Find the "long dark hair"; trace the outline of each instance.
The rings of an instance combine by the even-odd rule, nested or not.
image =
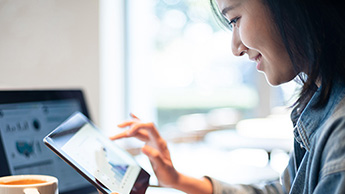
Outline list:
[[[316,83],[321,83],[321,94],[313,108],[322,108],[328,101],[332,87],[335,82],[345,82],[345,7],[341,2],[329,0],[261,0],[271,13],[272,19],[276,25],[276,27],[280,34],[287,51],[293,64],[294,69],[298,74],[298,80],[302,82],[303,86],[298,99],[295,105],[303,108],[310,99],[317,88]],[[221,23],[226,24],[224,17],[219,11],[214,0],[210,0],[212,9],[218,19]]]

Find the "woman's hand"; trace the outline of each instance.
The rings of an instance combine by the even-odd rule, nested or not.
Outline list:
[[[134,137],[141,140],[145,142],[145,144],[142,148],[142,152],[147,155],[150,161],[154,171],[161,186],[170,187],[183,191],[190,194],[208,194],[212,193],[212,185],[210,181],[206,178],[198,179],[191,177],[185,175],[178,172],[174,167],[171,160],[170,153],[167,147],[167,143],[160,135],[157,129],[154,124],[150,122],[148,123],[141,122],[135,115],[131,114],[133,119],[117,125],[121,128],[129,127],[130,128],[121,133],[109,138],[113,140],[130,137]]]
[[[129,127],[130,128],[121,133],[109,138],[113,140],[130,137],[134,137],[140,140],[145,142],[145,144],[142,148],[142,152],[147,155],[150,161],[154,171],[156,175],[160,185],[170,187],[174,187],[178,182],[179,174],[174,167],[171,160],[170,153],[167,147],[167,143],[160,135],[157,129],[154,124],[150,122],[148,123],[141,122],[135,115],[131,114],[133,119],[117,125],[121,128]]]
[[[104,194],[102,192],[97,189],[97,190],[99,194]],[[120,193],[113,192],[110,194],[118,194]]]

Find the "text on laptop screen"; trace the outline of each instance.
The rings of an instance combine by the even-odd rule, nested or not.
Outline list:
[[[85,185],[89,185],[89,183],[85,180],[68,165],[46,147],[43,143],[42,138],[72,114],[77,111],[82,111],[81,106],[79,102],[73,98],[69,100],[64,100],[46,101],[22,103],[0,104],[0,136],[4,146],[5,153],[10,170],[10,173],[14,175],[19,174],[48,174],[57,177],[59,181],[59,189],[61,193]]]

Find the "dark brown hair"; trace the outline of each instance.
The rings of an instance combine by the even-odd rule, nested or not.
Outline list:
[[[261,0],[271,13],[274,22],[282,38],[284,44],[292,62],[294,69],[298,74],[298,79],[303,85],[300,95],[295,104],[297,106],[304,107],[311,97],[317,88],[316,83],[321,83],[321,94],[313,108],[322,108],[328,101],[332,87],[335,82],[345,82],[345,6],[341,2],[329,0]],[[210,0],[212,9],[218,19],[222,24],[227,25],[225,18],[219,11],[214,0]]]

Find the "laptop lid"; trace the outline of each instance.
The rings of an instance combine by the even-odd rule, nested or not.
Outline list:
[[[0,176],[24,174],[42,174],[51,175],[57,177],[59,181],[59,192],[62,194],[74,194],[95,192],[95,188],[67,164],[48,149],[43,143],[42,139],[62,122],[75,112],[79,111],[90,118],[84,96],[82,90],[14,90],[8,91],[0,91]]]

